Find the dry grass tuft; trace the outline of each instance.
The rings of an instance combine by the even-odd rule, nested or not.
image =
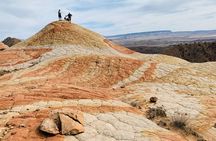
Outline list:
[[[172,118],[171,125],[177,128],[184,129],[188,123],[189,119],[189,115],[186,113],[175,112]]]
[[[186,113],[175,112],[172,118],[170,125],[175,128],[179,129],[185,133],[187,135],[192,135],[197,138],[197,141],[207,141],[204,138],[195,131],[191,128],[193,127],[190,127],[189,121],[190,119],[190,115]]]
[[[166,110],[162,107],[158,107],[154,108],[149,108],[147,112],[147,118],[149,119],[153,119],[157,117],[166,117],[167,115],[166,114]]]

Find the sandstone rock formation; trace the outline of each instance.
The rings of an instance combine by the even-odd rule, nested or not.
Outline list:
[[[83,126],[84,124],[84,120],[83,113],[77,110],[65,109],[61,109],[63,110],[58,110],[52,111],[51,117],[44,119],[40,126],[40,130],[46,133],[47,133],[55,135],[61,132],[62,135],[76,135],[85,131]]]
[[[114,141],[126,140],[135,141],[143,141],[147,140],[160,141],[195,141],[201,137],[206,140],[213,141],[216,139],[216,129],[213,127],[216,122],[216,63],[212,62],[199,64],[193,64],[178,58],[161,55],[145,55],[134,52],[112,43],[98,34],[88,30],[75,24],[62,21],[58,21],[48,25],[38,33],[32,37],[10,48],[0,52],[0,70],[9,72],[0,76],[0,137],[4,140],[10,141],[39,140],[43,141],[48,140],[69,141],[73,140],[77,141],[99,141],[103,140]],[[78,130],[74,131],[82,131],[81,125],[83,125],[85,132],[81,134],[67,136],[59,134],[55,136],[45,136],[37,130],[42,121],[52,115],[55,117],[54,111],[59,111],[62,120],[71,125],[75,124]],[[147,115],[146,111],[150,108],[161,107],[165,108],[167,120],[171,120],[175,112],[186,113],[189,115],[189,121],[187,127],[194,131],[189,134],[180,129],[171,128],[169,130],[156,124],[161,117],[155,117],[155,120],[147,119]],[[84,116],[83,119],[70,113],[64,114],[65,108],[82,111]],[[63,133],[75,133],[70,127],[65,127]],[[157,103],[149,103],[150,97],[158,97]],[[139,106],[132,106],[131,103],[137,103]],[[55,123],[59,121],[54,118]]]
[[[21,42],[21,40],[16,38],[7,37],[7,38],[2,41],[4,44],[10,47],[20,42]]]
[[[1,42],[0,43],[0,50],[6,50],[4,49],[8,48],[8,46]]]
[[[59,130],[54,120],[49,118],[45,118],[47,119],[44,119],[40,126],[40,130],[47,133],[51,134],[55,134],[54,135],[59,133]]]
[[[60,118],[62,131],[60,132],[64,135],[76,135],[80,133],[83,133],[84,132],[84,128],[83,125],[82,125],[78,122],[68,116],[64,114],[59,114],[59,118]]]

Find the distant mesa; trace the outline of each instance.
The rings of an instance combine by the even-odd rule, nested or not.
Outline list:
[[[8,37],[2,41],[3,43],[9,47],[10,47],[20,42],[21,42],[21,40],[16,38]]]
[[[205,30],[201,31],[187,31],[183,32],[161,31],[147,32],[135,33],[120,35],[113,36],[107,37],[111,40],[116,43],[124,46],[129,48],[130,49],[141,53],[148,54],[162,54],[177,57],[188,61],[191,62],[199,63],[212,61],[216,61],[216,30]]]

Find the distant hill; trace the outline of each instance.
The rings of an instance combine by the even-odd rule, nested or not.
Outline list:
[[[173,32],[169,30],[163,30],[161,31],[143,32],[137,33],[133,33],[120,35],[110,36],[108,38],[117,43],[128,47],[147,46],[156,46],[161,47],[178,44],[182,43],[201,42],[199,41],[209,42],[216,41],[216,30],[209,30],[191,31]]]
[[[121,35],[118,35],[107,37],[114,42],[122,45],[127,47],[132,50],[142,53],[149,54],[163,54],[172,56],[184,59],[191,62],[201,62],[216,61],[216,30],[210,30],[190,31],[178,32],[174,32],[167,30],[163,30],[161,31],[143,32],[137,33],[133,33]]]
[[[167,47],[146,47],[142,46],[138,47],[130,47],[128,48],[138,52],[148,54],[162,54],[176,57],[181,58],[190,62],[200,63],[205,62],[216,61],[216,42],[194,42],[196,43],[172,45]]]
[[[16,38],[8,37],[2,41],[4,44],[10,47],[20,42],[21,42],[21,40]]]
[[[205,42],[207,43],[201,43],[185,44],[175,45],[168,48],[162,51],[161,53],[164,54],[181,58],[191,62],[196,62],[198,63],[203,62],[216,61],[216,42],[209,43]]]
[[[112,36],[108,36],[109,39],[124,39],[131,38],[144,37],[157,36],[161,37],[161,36],[163,37],[170,36],[174,37],[172,36],[180,37],[182,36],[186,37],[185,36],[191,37],[189,36],[194,36],[201,35],[199,36],[210,35],[215,35],[216,37],[216,30],[207,30],[191,31],[185,31],[173,32],[170,30],[163,30],[159,31],[155,31],[145,32],[133,33],[117,35]]]
[[[163,35],[167,35],[172,33],[172,31],[168,30],[162,30],[160,31],[155,31],[145,32],[133,33],[125,34],[110,36],[107,37],[110,39],[122,39],[135,38],[145,36],[154,36]]]

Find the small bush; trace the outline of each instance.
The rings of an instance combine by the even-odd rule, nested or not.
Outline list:
[[[192,135],[197,138],[197,141],[207,141],[204,138],[195,131],[189,126],[189,122],[190,116],[186,113],[175,112],[174,117],[173,115],[172,120],[170,124],[174,127],[182,130],[183,131],[188,135]]]
[[[184,129],[185,129],[185,128],[188,123],[189,117],[190,116],[186,113],[175,112],[174,116],[172,118],[171,125],[177,128]]]
[[[147,118],[149,119],[153,119],[157,117],[166,117],[167,115],[166,114],[166,110],[162,107],[157,107],[155,108],[149,108],[149,110],[147,112]]]

